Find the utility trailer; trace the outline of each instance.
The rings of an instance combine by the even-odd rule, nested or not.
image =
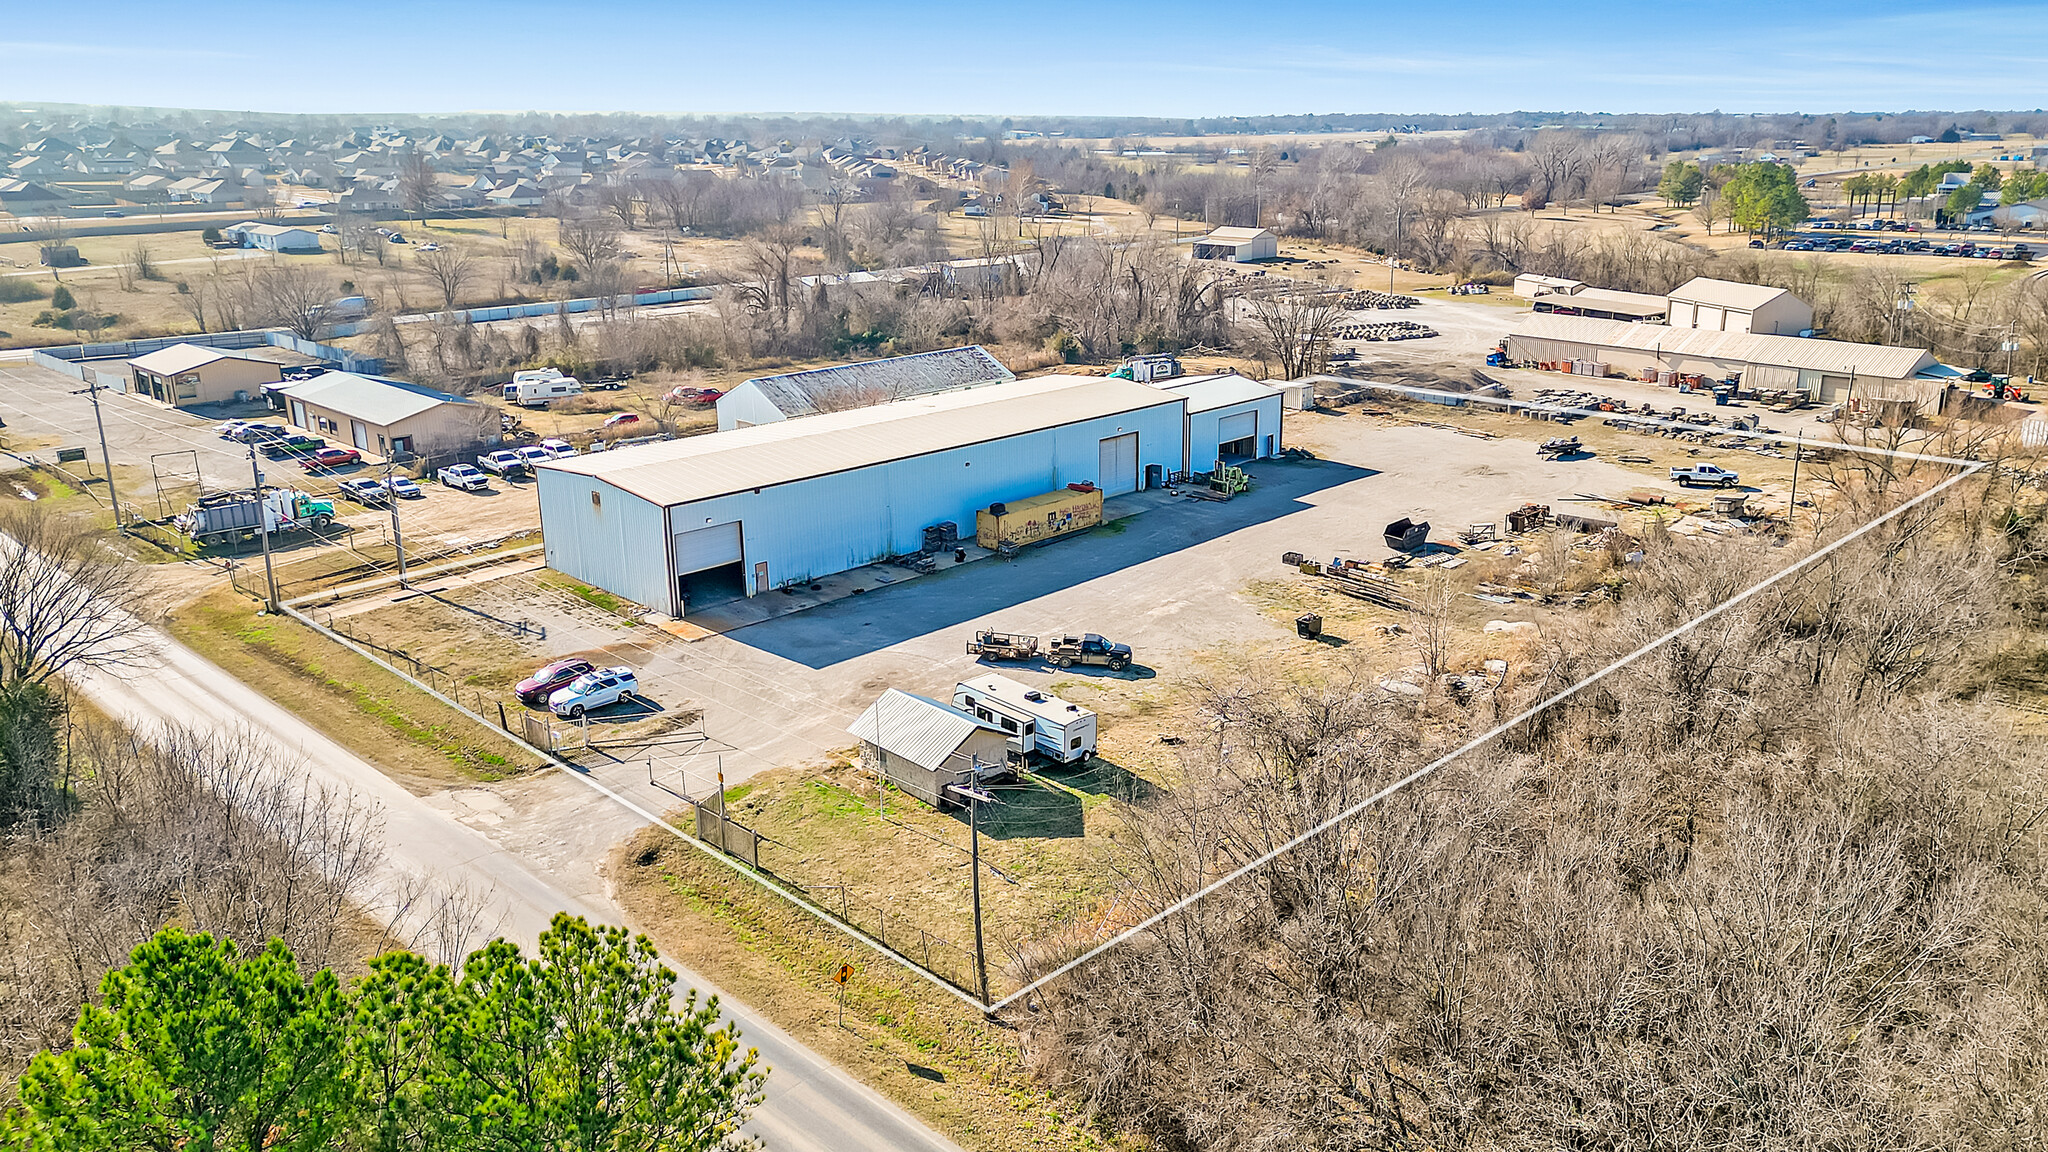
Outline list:
[[[1039,654],[1039,639],[1036,635],[1017,634],[986,630],[978,632],[966,647],[967,654],[987,660],[1003,660],[1022,661],[1035,659]]]

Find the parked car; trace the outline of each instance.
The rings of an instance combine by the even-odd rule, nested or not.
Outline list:
[[[394,244],[405,244],[408,242],[401,233],[393,231],[387,237],[388,242]]]
[[[328,447],[314,452],[305,458],[303,466],[307,472],[327,471],[349,465],[359,464],[361,460],[361,453],[354,448]]]
[[[380,479],[370,477],[343,480],[338,486],[342,495],[362,505],[379,505],[387,503],[391,497],[391,493]]]
[[[597,670],[590,660],[582,658],[569,658],[553,662],[539,669],[530,677],[519,682],[514,689],[519,702],[533,708],[547,703],[551,695],[585,674]]]
[[[422,498],[424,493],[421,487],[413,478],[401,475],[393,475],[384,482],[385,486],[393,496],[411,499]]]
[[[558,459],[573,457],[578,455],[578,451],[573,444],[558,438],[548,438],[540,441],[538,447],[546,451],[551,458]]]
[[[280,439],[270,440],[262,445],[261,450],[265,456],[272,459],[301,458],[322,450],[327,446],[325,440],[319,437],[301,434],[293,434]]]
[[[439,469],[436,474],[438,482],[444,486],[472,491],[489,490],[489,479],[487,475],[472,465],[458,464]]]
[[[417,251],[422,252],[435,252],[440,250],[440,246],[436,243],[432,242],[427,242],[418,246]]]
[[[485,471],[507,477],[512,477],[530,471],[528,464],[514,450],[500,449],[477,456],[477,466]]]
[[[227,438],[240,443],[259,443],[287,438],[288,431],[283,425],[249,421],[229,434]]]
[[[215,432],[217,436],[226,439],[233,439],[238,431],[242,428],[247,426],[252,422],[243,420],[230,420],[216,426]]]
[[[633,671],[625,666],[588,671],[565,686],[554,691],[548,698],[549,709],[556,714],[574,719],[583,717],[586,713],[622,701],[629,701],[637,690],[637,680]]]
[[[627,428],[640,422],[641,418],[638,414],[630,412],[620,412],[609,417],[602,423],[602,430],[609,431]]]
[[[538,465],[543,464],[555,459],[554,454],[542,446],[536,445],[526,445],[513,450],[515,454],[525,465],[529,471],[533,471]]]

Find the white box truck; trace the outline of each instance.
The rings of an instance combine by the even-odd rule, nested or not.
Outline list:
[[[1082,762],[1095,753],[1097,742],[1097,717],[1092,711],[1000,675],[985,674],[958,683],[952,698],[954,706],[1002,729],[1009,737],[1012,751],[1022,755],[1036,754],[1065,765]]]

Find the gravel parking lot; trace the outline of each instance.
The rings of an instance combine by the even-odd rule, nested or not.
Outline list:
[[[145,517],[179,511],[190,502],[194,460],[207,490],[247,488],[251,480],[248,448],[214,433],[220,419],[171,410],[129,395],[102,391],[99,399],[108,447],[124,499]],[[0,363],[0,415],[10,448],[50,459],[58,447],[86,447],[93,472],[99,471],[99,444],[89,397],[73,394],[79,383],[33,364]],[[493,480],[490,492],[463,492],[423,482],[424,498],[399,502],[401,529],[409,545],[423,548],[460,546],[538,529],[538,496],[533,482]],[[266,484],[290,487],[334,501],[339,520],[381,540],[392,519],[388,507],[365,507],[338,495],[338,482],[358,475],[381,476],[381,467],[371,466],[313,475],[294,460],[270,460],[258,454]],[[282,416],[255,408],[249,418],[282,423]],[[171,494],[160,508],[157,498],[158,470]]]

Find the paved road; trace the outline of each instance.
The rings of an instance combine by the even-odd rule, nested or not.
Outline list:
[[[140,721],[170,721],[235,736],[252,732],[298,754],[310,784],[350,792],[381,807],[385,853],[389,868],[491,893],[502,911],[501,933],[529,948],[557,910],[566,910],[597,922],[624,922],[594,868],[568,872],[540,868],[406,791],[376,769],[279,706],[154,630],[144,633],[153,666],[131,676],[92,674],[79,677],[79,687],[111,715]],[[797,1152],[956,1152],[958,1148],[731,998],[719,993],[724,1010],[771,1069],[765,1102],[748,1127],[770,1149]],[[640,822],[620,808],[591,804],[581,815],[585,822],[606,825],[613,839],[629,834]],[[676,968],[684,984],[706,993],[718,991],[690,972]]]

